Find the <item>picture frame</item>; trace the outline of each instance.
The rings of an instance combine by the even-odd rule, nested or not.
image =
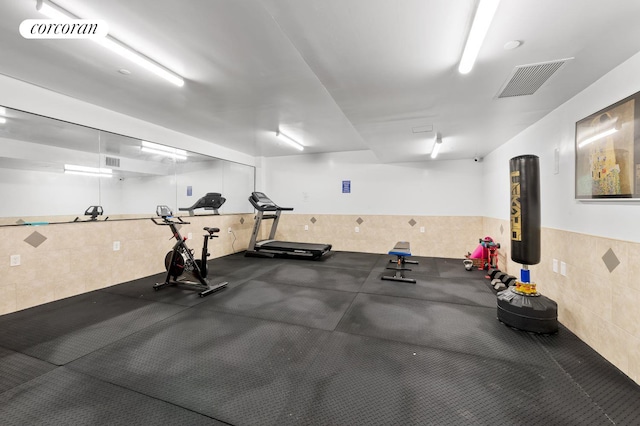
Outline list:
[[[640,91],[613,104],[576,122],[575,131],[575,198],[580,200],[601,199],[640,199]]]

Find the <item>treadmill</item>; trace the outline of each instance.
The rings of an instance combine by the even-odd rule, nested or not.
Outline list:
[[[249,198],[249,201],[257,211],[252,236],[248,247],[245,256],[276,257],[292,257],[313,259],[317,259],[330,252],[332,244],[321,244],[298,242],[279,241],[274,239],[275,237],[280,216],[283,211],[292,211],[294,208],[278,206],[263,193],[259,192],[253,192]],[[261,224],[263,220],[273,220],[268,240],[257,241]]]

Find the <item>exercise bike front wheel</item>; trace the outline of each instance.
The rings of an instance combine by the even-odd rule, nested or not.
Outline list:
[[[174,257],[174,252],[172,251],[167,253],[165,257],[165,268],[169,273],[169,275],[175,279],[181,275],[184,271],[186,262],[183,255],[181,253],[177,253]]]

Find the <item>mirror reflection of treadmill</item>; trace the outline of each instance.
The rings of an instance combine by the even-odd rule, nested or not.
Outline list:
[[[189,211],[189,216],[194,216],[194,210],[198,209],[213,210],[215,215],[219,215],[218,209],[226,202],[226,198],[225,198],[219,193],[208,193],[202,197],[198,200],[190,207],[179,208],[179,211]]]
[[[283,241],[275,240],[276,231],[282,211],[292,211],[294,208],[286,207],[281,207],[277,205],[262,192],[253,192],[249,198],[249,201],[257,211],[255,222],[251,239],[245,255],[250,256],[273,257],[297,257],[302,258],[317,259],[330,252],[332,244],[325,244]],[[263,220],[273,220],[268,240],[257,241],[261,225]]]

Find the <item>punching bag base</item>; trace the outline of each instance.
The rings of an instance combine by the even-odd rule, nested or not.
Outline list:
[[[552,334],[558,332],[557,310],[557,306],[556,302],[544,296],[540,295],[533,296],[529,295],[523,295],[515,292],[511,286],[509,288],[497,294],[497,316],[500,321],[508,326],[524,331],[541,334]]]

